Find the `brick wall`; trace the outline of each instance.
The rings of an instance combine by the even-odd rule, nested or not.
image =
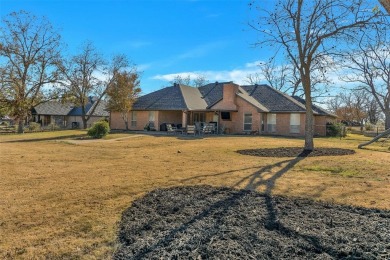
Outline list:
[[[128,115],[128,119],[129,121],[128,125],[130,130],[143,130],[145,126],[149,121],[149,111],[136,111],[136,115],[137,119],[136,126],[131,126],[131,111]],[[125,130],[125,124],[119,112],[111,112],[110,119],[110,128],[113,129],[120,129]],[[158,115],[157,111],[155,116],[157,119]]]

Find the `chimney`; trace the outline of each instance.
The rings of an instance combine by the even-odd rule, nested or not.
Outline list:
[[[231,105],[235,104],[235,100],[236,94],[238,90],[238,86],[232,83],[227,83],[223,84],[223,102],[227,104],[231,104]]]

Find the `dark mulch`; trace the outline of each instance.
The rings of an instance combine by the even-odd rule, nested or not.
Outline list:
[[[321,203],[300,199],[290,199],[282,197],[272,197],[252,191],[238,190],[205,186],[192,186],[156,190],[137,200],[124,212],[120,223],[119,238],[120,246],[114,255],[113,259],[390,259],[390,211],[367,209]]]
[[[350,149],[334,148],[316,148],[312,151],[303,150],[303,147],[280,147],[278,148],[272,148],[254,149],[238,150],[237,152],[241,154],[246,155],[265,157],[304,157],[327,156],[333,156],[346,155],[350,155],[355,153],[355,151]]]

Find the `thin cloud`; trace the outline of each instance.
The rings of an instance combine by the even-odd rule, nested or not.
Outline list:
[[[206,56],[209,53],[217,49],[222,48],[226,45],[226,42],[222,41],[217,41],[215,42],[211,42],[206,44],[200,45],[183,53],[178,55],[177,58],[180,60],[184,59],[199,58]]]
[[[126,41],[116,44],[116,47],[119,49],[139,49],[152,45],[153,43],[149,41],[141,40],[129,40],[131,41]]]
[[[167,74],[159,74],[151,77],[151,79],[164,81],[169,82],[174,80],[178,75],[184,78],[190,76],[191,78],[195,78],[199,75],[204,76],[209,82],[222,81],[232,81],[238,84],[248,84],[247,76],[250,74],[258,73],[261,71],[258,69],[249,69],[244,69],[225,70],[215,71],[191,71],[175,73]]]

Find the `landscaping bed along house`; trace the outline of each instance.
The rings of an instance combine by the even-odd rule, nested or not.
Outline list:
[[[390,211],[373,209],[358,208],[302,199],[281,197],[247,190],[237,190],[223,187],[199,186],[188,186],[155,190],[138,199],[123,213],[118,232],[119,247],[114,254],[114,259],[390,259]]]

